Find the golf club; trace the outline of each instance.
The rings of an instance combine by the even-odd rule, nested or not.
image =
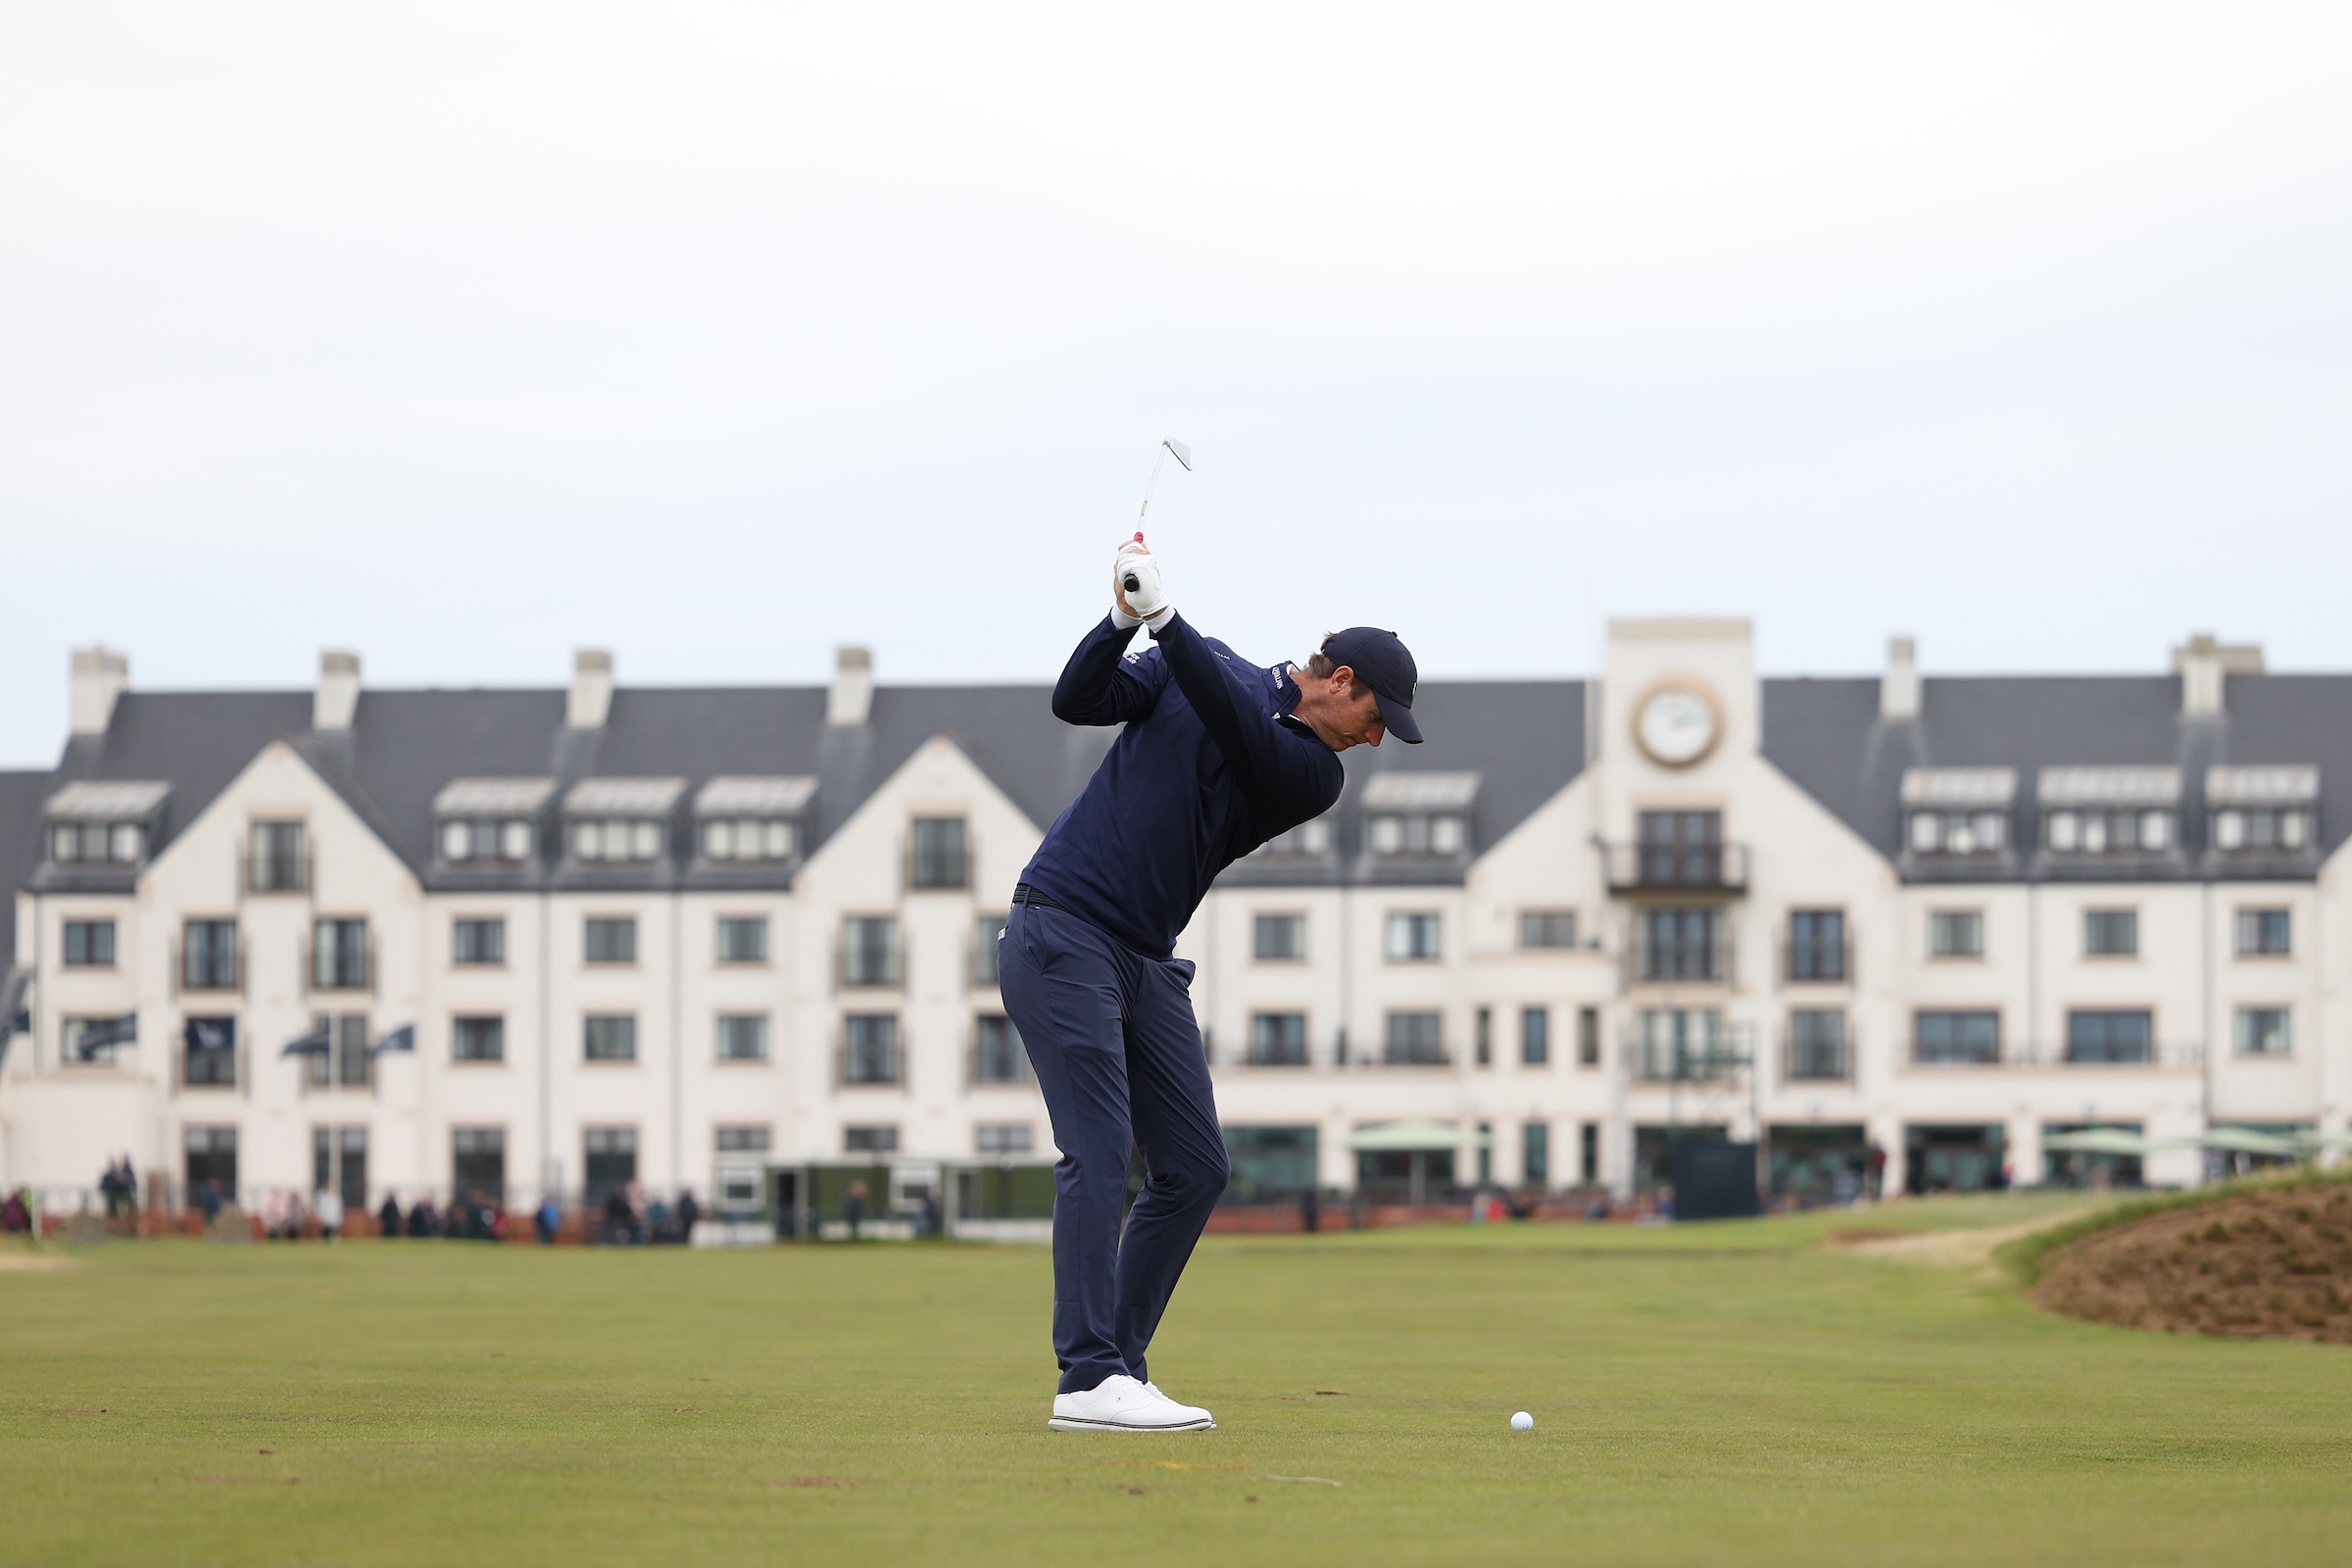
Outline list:
[[[1192,451],[1188,444],[1171,437],[1164,438],[1156,452],[1153,466],[1139,514],[1139,526],[1136,537],[1142,539],[1142,523],[1149,511],[1149,507],[1164,458],[1172,454],[1187,472],[1193,469]],[[1129,591],[1134,591],[1141,585],[1134,573],[1127,573],[1122,584]]]

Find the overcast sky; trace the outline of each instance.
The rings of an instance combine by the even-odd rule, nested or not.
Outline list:
[[[837,642],[870,643],[882,680],[1047,680],[1093,617],[1162,434],[1192,442],[1199,471],[1163,474],[1151,534],[1195,623],[1270,662],[1350,621],[1399,628],[1428,675],[1566,673],[1590,662],[1595,615],[1748,613],[1770,672],[1874,670],[1888,633],[1916,632],[1928,670],[2156,670],[2193,628],[2265,644],[2275,669],[2352,666],[2352,9],[2340,5],[1289,7],[10,5],[6,6],[0,29],[0,762],[46,764],[63,738],[68,648],[100,640],[129,653],[135,686],[309,686],[322,646],[358,649],[370,685],[561,684],[575,645],[612,647],[623,684],[821,680]]]

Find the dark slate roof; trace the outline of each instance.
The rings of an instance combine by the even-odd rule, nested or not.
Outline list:
[[[7,876],[6,891],[0,894],[0,982],[4,979],[14,959],[16,905],[14,890],[24,882],[38,862],[43,803],[55,787],[53,774],[47,771],[13,770],[0,772],[0,873]]]
[[[2230,875],[2207,856],[2202,796],[2205,770],[2212,765],[2280,763],[2317,764],[2321,778],[2319,843],[2299,863],[2243,867],[2249,873],[2307,875],[2352,832],[2352,675],[2231,675],[2227,681],[2226,714],[2215,718],[2182,718],[2180,680],[2173,676],[1958,677],[1926,679],[1918,720],[1887,722],[1879,717],[1879,681],[1872,679],[1773,679],[1763,682],[1764,751],[1767,759],[1891,860],[1901,859],[1899,786],[1906,767],[2011,766],[2019,771],[2016,831],[2026,846],[2039,842],[2033,793],[2039,769],[2058,765],[2171,765],[2182,769],[2181,846],[2172,874],[2189,874],[2194,866]]]

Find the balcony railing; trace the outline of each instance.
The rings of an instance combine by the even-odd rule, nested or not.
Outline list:
[[[1631,1051],[1632,1077],[1644,1083],[1696,1082],[1719,1082],[1729,1079],[1745,1062],[1727,1041],[1706,1045],[1676,1045],[1672,1042],[1635,1039]]]
[[[2196,1042],[2153,1042],[2141,1050],[2091,1054],[2075,1050],[2065,1042],[2005,1043],[1988,1051],[1941,1052],[1923,1056],[1915,1040],[1906,1057],[1910,1066],[1935,1070],[1984,1071],[1996,1069],[2083,1072],[2155,1071],[2173,1073],[2201,1071],[2207,1048]]]
[[[1731,984],[1735,971],[1735,948],[1729,927],[1719,922],[1712,937],[1698,940],[1653,942],[1642,922],[1637,921],[1624,956],[1624,978],[1627,984],[1656,985],[1680,983]]]
[[[845,1041],[836,1050],[836,1088],[903,1088],[906,1084],[904,1050],[898,1043],[882,1045]]]
[[[1792,942],[1784,944],[1782,973],[1788,982],[1793,984],[1851,985],[1855,983],[1855,950],[1852,941],[1833,943],[1810,943]]]
[[[1782,1078],[1786,1083],[1849,1083],[1853,1082],[1856,1054],[1855,1042],[1850,1032],[1837,1040],[1785,1038],[1782,1051]]]
[[[1746,845],[1723,844],[1706,846],[1619,843],[1604,846],[1605,872],[1611,892],[1669,892],[1678,890],[1742,892],[1748,885],[1748,857]]]

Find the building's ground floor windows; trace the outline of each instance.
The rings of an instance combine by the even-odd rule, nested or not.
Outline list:
[[[2049,1149],[2049,1140],[2099,1134],[2116,1134],[2128,1139],[2138,1139],[2143,1126],[2136,1122],[2066,1122],[2044,1124],[2043,1179],[2046,1185],[2075,1188],[2105,1189],[2142,1186],[2143,1176],[2141,1156],[2134,1152],[2098,1149]]]
[[[183,1179],[186,1203],[211,1213],[220,1206],[238,1201],[238,1128],[227,1125],[191,1125],[183,1130]]]
[[[2004,1128],[1998,1124],[1913,1125],[1905,1129],[1906,1188],[1913,1195],[1947,1192],[1972,1192],[1995,1190],[2008,1186]]]
[[[1550,1129],[1547,1123],[1540,1121],[1528,1121],[1521,1127],[1521,1182],[1523,1186],[1542,1189],[1548,1186],[1550,1181]]]
[[[722,1214],[737,1219],[753,1216],[765,1206],[765,1161],[771,1146],[771,1130],[765,1125],[721,1125],[714,1129],[713,1192],[717,1207]]]
[[[1600,1123],[1584,1121],[1579,1128],[1578,1179],[1580,1186],[1590,1187],[1598,1186],[1600,1179]]]
[[[891,1154],[898,1152],[900,1145],[900,1131],[896,1125],[852,1125],[844,1128],[844,1152],[849,1154]]]
[[[602,1126],[583,1129],[583,1194],[590,1207],[603,1207],[638,1180],[638,1132],[633,1126]]]
[[[1316,1188],[1319,1183],[1319,1131],[1314,1125],[1227,1125],[1223,1131],[1232,1173],[1226,1189],[1230,1201],[1278,1201]]]
[[[504,1204],[506,1192],[506,1130],[493,1127],[457,1127],[452,1132],[452,1182],[451,1200],[454,1205]]]
[[[1859,1124],[1794,1124],[1771,1126],[1767,1136],[1767,1169],[1769,1190],[1776,1199],[1788,1199],[1802,1205],[1851,1201],[1862,1195],[1869,1168],[1869,1144],[1865,1128]]]
[[[339,1197],[348,1214],[357,1214],[366,1210],[368,1198],[368,1138],[366,1126],[314,1126],[313,1130],[313,1193],[334,1193]]]
[[[1421,1151],[1360,1151],[1357,1155],[1357,1188],[1366,1198],[1378,1201],[1417,1203],[1450,1199],[1456,1184],[1456,1152],[1452,1148]]]

